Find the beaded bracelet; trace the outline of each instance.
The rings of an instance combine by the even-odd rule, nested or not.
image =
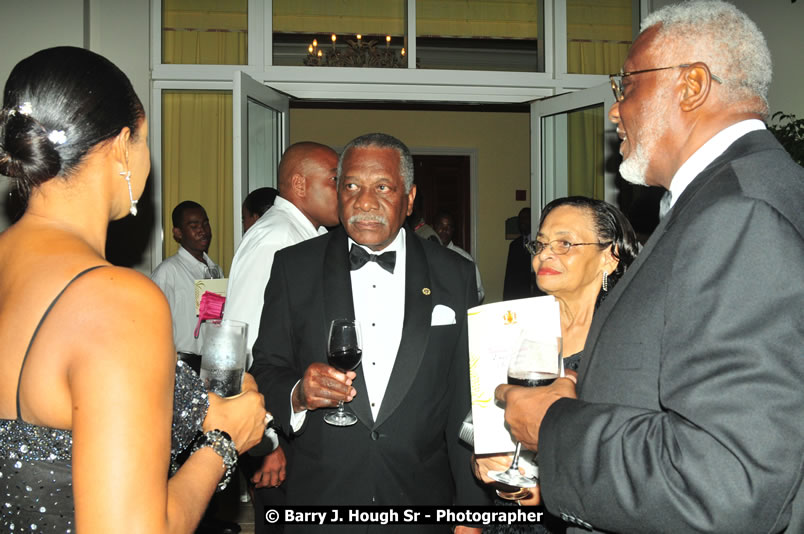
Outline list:
[[[199,437],[193,448],[193,453],[203,447],[209,447],[222,458],[225,473],[218,485],[217,491],[222,491],[227,487],[235,468],[238,458],[238,454],[232,439],[229,434],[220,430],[217,429],[208,431]]]

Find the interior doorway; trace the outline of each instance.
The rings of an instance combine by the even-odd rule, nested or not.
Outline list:
[[[452,242],[472,254],[471,215],[471,158],[467,155],[421,155],[413,154],[414,166],[414,182],[417,188],[416,209],[420,210],[426,222],[432,226],[437,216],[443,212],[450,214],[455,222],[455,232]]]

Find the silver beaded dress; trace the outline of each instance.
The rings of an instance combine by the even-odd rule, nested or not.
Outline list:
[[[69,534],[74,532],[74,508],[71,481],[72,431],[35,425],[25,422],[20,414],[18,382],[17,395],[17,416],[15,420],[0,419],[0,533],[58,533]],[[171,474],[177,469],[176,458],[188,447],[199,432],[208,407],[208,397],[200,378],[181,360],[176,369],[172,431]],[[23,360],[20,376],[34,339],[53,306],[64,292],[77,278],[98,267],[93,267],[78,274],[52,302],[37,326]]]

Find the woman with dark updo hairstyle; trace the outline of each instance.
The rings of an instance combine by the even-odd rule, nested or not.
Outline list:
[[[104,249],[109,222],[133,214],[151,168],[143,107],[126,76],[108,60],[83,48],[61,47],[41,51],[17,63],[6,83],[0,117],[0,173],[10,178],[28,204],[21,218],[0,235],[0,488],[5,506],[0,507],[0,532],[158,533],[193,531],[222,476],[231,468],[232,458],[260,441],[266,417],[263,400],[251,378],[244,385],[244,395],[226,400],[200,390],[184,366],[177,366],[168,303],[158,287],[140,273],[108,264]],[[186,461],[168,481],[172,453],[185,448],[199,430],[204,432]],[[173,419],[174,382],[178,417]]]
[[[564,366],[572,372],[577,371],[594,312],[633,262],[639,250],[639,244],[631,224],[619,209],[603,201],[580,196],[558,198],[546,205],[542,211],[538,232],[533,240],[525,245],[532,255],[532,263],[539,288],[559,302]],[[545,533],[555,534],[564,532],[566,523],[542,510],[543,523],[524,527],[498,527],[483,529],[496,534]],[[506,470],[511,462],[511,455],[496,455],[475,458],[474,468],[476,476],[486,483],[495,483],[487,475],[488,470]],[[534,491],[525,491],[515,494],[497,493],[502,497],[512,497],[524,505],[537,505],[541,502],[537,487]]]

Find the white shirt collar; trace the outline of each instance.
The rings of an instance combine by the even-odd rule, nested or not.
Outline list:
[[[266,214],[270,212],[270,210],[278,208],[286,213],[295,220],[298,225],[309,229],[312,233],[321,235],[327,232],[324,226],[317,228],[315,226],[296,205],[283,197],[277,196],[275,199],[274,204],[266,213]],[[265,217],[261,217],[255,224],[258,224]]]
[[[390,251],[396,251],[399,255],[404,253],[406,249],[405,246],[405,228],[402,227],[393,241],[383,249],[379,251],[372,250],[366,246],[357,243],[350,237],[348,237],[348,245],[347,250],[351,249],[351,245],[354,243],[361,247],[371,254],[378,254]]]
[[[200,261],[181,245],[180,244],[178,251],[179,256],[192,264],[197,264],[201,267],[205,267],[210,270],[214,263],[211,259],[206,252],[202,252],[202,256],[205,261]]]
[[[672,207],[693,179],[718,157],[725,152],[728,147],[741,137],[750,132],[758,130],[765,129],[764,123],[757,119],[748,119],[729,126],[716,134],[690,156],[677,171],[671,181],[669,190],[671,195],[668,211]]]

